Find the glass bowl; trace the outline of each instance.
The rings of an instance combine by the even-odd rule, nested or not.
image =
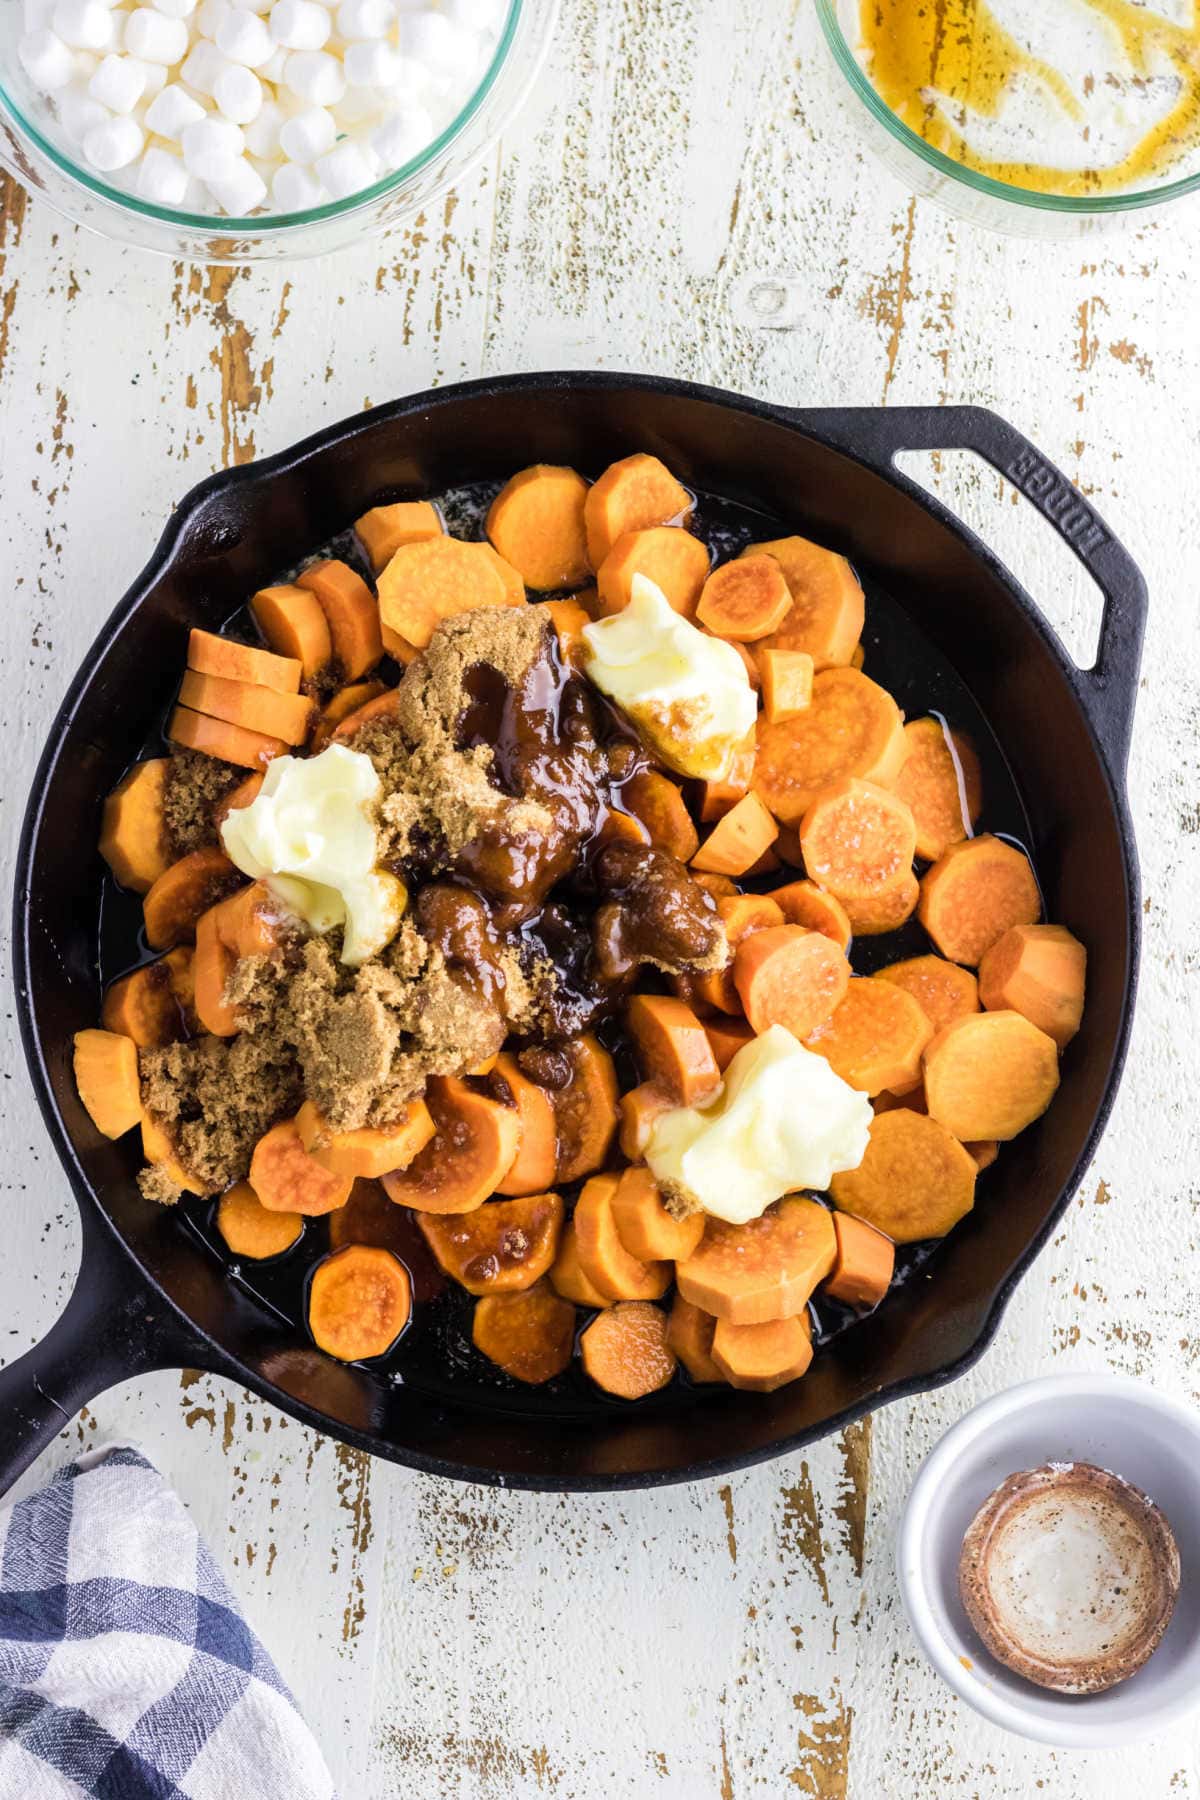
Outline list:
[[[836,85],[846,102],[860,135],[900,180],[919,194],[933,200],[957,216],[1012,235],[1064,237],[1077,235],[1112,225],[1150,207],[1159,207],[1200,190],[1200,171],[1117,193],[1080,196],[1057,195],[1003,182],[972,169],[938,149],[907,126],[879,95],[856,55],[858,0],[815,0],[821,36],[837,74]]]
[[[111,184],[78,162],[62,141],[53,118],[24,77],[16,53],[23,8],[14,0],[0,0],[0,161],[30,190],[72,221],[117,242],[179,259],[203,263],[244,263],[322,255],[388,229],[464,178],[516,115],[532,88],[552,38],[559,0],[512,0],[494,56],[478,87],[456,118],[416,158],[353,197],[300,212],[235,218],[189,213],[149,203]]]

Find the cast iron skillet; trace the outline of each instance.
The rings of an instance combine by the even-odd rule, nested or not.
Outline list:
[[[52,726],[25,819],[17,866],[14,940],[19,1020],[36,1094],[80,1208],[84,1251],[78,1283],[62,1317],[38,1346],[0,1374],[0,1492],[83,1403],[117,1381],[159,1367],[198,1366],[241,1382],[308,1423],[368,1451],[441,1476],[554,1491],[647,1486],[726,1472],[802,1446],[888,1401],[948,1382],[974,1363],[994,1333],[1009,1295],[1069,1202],[1107,1118],[1124,1054],[1135,985],[1139,924],[1135,851],[1123,783],[1146,606],[1145,584],[1129,556],[1072,486],[1011,426],[977,408],[794,411],[679,382],[607,373],[515,376],[422,394],[330,428],[282,456],[202,482],[176,512],[154,556],[101,633]],[[818,1358],[806,1379],[769,1397],[712,1392],[639,1407],[599,1403],[584,1420],[447,1403],[358,1367],[337,1365],[234,1284],[167,1210],[143,1202],[133,1184],[137,1143],[100,1139],[77,1101],[71,1074],[71,1033],[98,1020],[96,944],[100,868],[95,846],[101,802],[159,719],[191,624],[216,628],[241,599],[380,499],[508,473],[537,459],[597,470],[633,449],[657,451],[687,484],[755,505],[847,554],[907,609],[972,689],[1004,750],[1027,807],[1050,918],[1069,924],[1090,950],[1085,1025],[1064,1059],[1062,1088],[1047,1116],[1006,1150],[989,1178],[989,1198],[940,1248],[931,1279],[915,1280]],[[1076,552],[1105,597],[1099,653],[1093,670],[1074,668],[1028,597],[986,548],[892,466],[898,449],[951,447],[975,450],[1021,490]]]

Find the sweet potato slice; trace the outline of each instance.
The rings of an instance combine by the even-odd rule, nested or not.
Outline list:
[[[329,1247],[336,1250],[350,1243],[366,1244],[389,1250],[404,1259],[412,1250],[412,1215],[390,1201],[378,1180],[355,1180],[347,1203],[328,1216]]]
[[[1037,923],[1042,911],[1037,882],[1027,856],[1014,846],[987,833],[951,847],[922,877],[918,918],[943,955],[956,962],[976,967],[989,949],[1012,927]]]
[[[472,1322],[472,1337],[476,1349],[511,1377],[528,1385],[540,1385],[562,1373],[570,1363],[574,1345],[575,1307],[559,1296],[547,1282],[539,1282],[529,1289],[509,1294],[490,1294],[477,1301]]]
[[[846,777],[825,789],[805,812],[798,831],[805,868],[810,878],[843,901],[874,897],[899,885],[911,873],[916,841],[916,828],[910,808],[891,791],[854,777]]]
[[[802,1042],[827,1024],[846,995],[851,971],[843,951],[822,933],[786,924],[751,934],[738,945],[734,965],[734,981],[749,1023],[757,1035],[775,1024],[782,1025]]]
[[[611,464],[589,489],[584,508],[588,555],[592,568],[598,571],[617,540],[625,534],[656,526],[683,523],[692,511],[693,498],[657,457],[639,452]]]
[[[982,809],[982,779],[978,757],[969,737],[951,730],[940,717],[926,717],[909,722],[904,728],[906,754],[893,783],[895,792],[912,809],[917,831],[916,850],[921,859],[937,861],[951,845],[969,837]]]
[[[338,725],[370,702],[388,691],[382,681],[373,679],[349,684],[339,689],[321,710],[309,742],[309,754],[315,756],[328,746]]]
[[[768,636],[779,627],[792,605],[791,594],[778,562],[768,555],[744,556],[724,564],[713,572],[704,583],[696,609],[696,619],[716,636],[741,643],[751,643]]]
[[[597,587],[602,615],[611,615],[626,609],[632,596],[632,582],[635,575],[645,576],[659,588],[673,610],[690,619],[696,615],[697,604],[710,567],[709,549],[699,538],[674,526],[659,526],[626,532],[618,538],[597,570]]]
[[[200,916],[195,925],[195,951],[193,964],[194,1004],[199,1022],[205,1031],[219,1037],[231,1037],[238,1031],[235,1009],[224,1000],[225,988],[237,962],[236,953],[223,939],[220,927],[219,907],[211,907]]]
[[[432,1141],[437,1128],[424,1100],[418,1097],[411,1099],[400,1118],[385,1128],[362,1128],[340,1132],[331,1129],[312,1101],[304,1101],[295,1122],[303,1147],[314,1161],[334,1175],[356,1179],[374,1179],[408,1167],[421,1150]]]
[[[260,770],[276,756],[285,752],[288,747],[282,739],[245,728],[178,705],[172,713],[167,734],[171,740],[195,751],[253,770]]]
[[[701,1243],[692,1256],[676,1266],[676,1277],[680,1295],[706,1312],[736,1324],[757,1324],[794,1316],[802,1312],[815,1288],[832,1270],[837,1248],[830,1211],[811,1199],[789,1196],[769,1207],[761,1217],[737,1226],[709,1217]]]
[[[754,1040],[755,1032],[746,1021],[724,1017],[705,1019],[704,1027],[719,1070],[723,1073],[736,1054]]]
[[[702,1103],[716,1091],[721,1078],[703,1025],[691,1008],[678,998],[636,993],[626,1007],[626,1024],[643,1077],[669,1095],[676,1106],[688,1106]]]
[[[581,666],[583,644],[582,631],[594,619],[577,598],[560,598],[541,603],[554,626],[559,654],[562,661],[572,667]]]
[[[623,1171],[611,1201],[612,1212],[621,1244],[632,1255],[644,1263],[685,1259],[694,1252],[704,1232],[704,1215],[698,1212],[681,1219],[675,1218],[664,1205],[655,1179],[646,1167],[633,1167]]]
[[[416,1215],[416,1222],[441,1270],[473,1295],[523,1290],[542,1277],[555,1261],[563,1225],[563,1201],[553,1192],[489,1202],[467,1215]]]
[[[749,792],[754,770],[757,747],[757,723],[735,749],[729,769],[724,777],[718,780],[706,780],[701,785],[700,818],[702,823],[711,823],[721,818]]]
[[[696,974],[691,979],[697,1000],[729,1015],[738,1015],[743,1008],[734,979],[737,948],[751,935],[783,924],[783,914],[773,898],[767,895],[736,894],[725,898],[717,898],[717,911],[721,918],[732,955],[723,969]]]
[[[922,1054],[933,1034],[930,1023],[912,994],[892,984],[878,983],[872,978],[851,978],[840,1003],[824,1023],[804,1039],[806,1047],[826,1058],[837,1074],[851,1086],[872,1096],[884,1089],[900,1094],[917,1085],[921,1078]]]
[[[441,619],[472,609],[507,604],[505,584],[490,554],[490,546],[468,543],[448,535],[405,545],[398,549],[378,577],[379,612],[383,626],[417,649],[424,649]]]
[[[187,666],[198,672],[228,679],[259,684],[282,694],[297,694],[302,676],[302,666],[298,659],[277,655],[220,635],[194,628],[189,633]]]
[[[120,885],[144,894],[170,865],[163,814],[164,792],[170,759],[164,757],[136,763],[105,801],[98,849]]]
[[[692,858],[693,868],[737,877],[748,873],[769,848],[778,831],[776,822],[759,796],[750,791],[732,806],[718,821],[713,830]]]
[[[618,1232],[612,1205],[619,1181],[616,1176],[600,1175],[587,1180],[577,1202],[573,1221],[580,1268],[590,1284],[610,1300],[651,1300],[660,1298],[671,1284],[671,1265],[664,1261],[647,1262],[626,1251]]]
[[[520,1146],[521,1118],[515,1105],[507,1106],[454,1077],[436,1077],[430,1081],[426,1101],[437,1128],[434,1136],[405,1169],[382,1176],[384,1187],[392,1201],[426,1213],[462,1213],[472,1211],[489,1198],[512,1165]]]
[[[941,1030],[927,1046],[924,1058],[925,1095],[930,1114],[963,1142],[985,1140],[1009,1141],[1042,1114],[1053,1100],[1059,1081],[1057,1046],[1052,1038],[1016,1011],[979,1012],[955,1020]]]
[[[812,657],[807,652],[760,648],[756,658],[759,671],[764,715],[768,723],[783,722],[806,710],[811,703],[815,670]]]
[[[871,1124],[867,1151],[857,1169],[834,1174],[829,1190],[836,1206],[869,1224],[899,1244],[943,1236],[973,1207],[977,1165],[962,1145],[938,1120],[903,1107],[876,1115]]]
[[[723,1379],[735,1389],[769,1393],[802,1376],[811,1364],[813,1353],[810,1322],[807,1313],[758,1324],[733,1324],[726,1320],[717,1320],[711,1347],[712,1360]]]
[[[292,1247],[304,1233],[304,1219],[300,1213],[273,1211],[263,1207],[249,1182],[241,1181],[226,1191],[220,1199],[216,1214],[216,1227],[229,1250],[236,1256],[253,1260],[265,1260],[282,1254]]]
[[[313,563],[298,576],[296,584],[314,594],[325,616],[330,635],[334,662],[339,665],[346,681],[357,680],[376,664],[383,655],[379,606],[363,579],[347,564],[335,558]]]
[[[849,668],[830,668],[814,677],[810,707],[779,724],[760,721],[752,786],[782,825],[797,825],[823,791],[850,776],[888,788],[902,762],[904,751],[902,716],[890,693],[861,673]]]
[[[649,832],[640,820],[618,808],[611,808],[605,815],[596,839],[597,846],[602,847],[614,843],[623,843],[645,847],[650,845]]]
[[[996,1161],[999,1153],[999,1144],[994,1140],[964,1142],[964,1148],[968,1151],[976,1165],[978,1171],[982,1172]]]
[[[506,482],[491,504],[486,519],[486,533],[499,554],[520,573],[525,586],[540,591],[580,586],[589,575],[584,510],[589,484],[570,467],[538,464],[521,471]]]
[[[767,643],[770,648],[803,651],[812,656],[816,670],[849,664],[861,637],[865,613],[864,593],[846,559],[797,535],[781,539],[750,545],[741,553],[746,559],[763,553],[772,556],[781,568],[792,597],[792,607]]]
[[[136,970],[112,983],[105,994],[102,1011],[102,1024],[108,1031],[131,1038],[138,1048],[159,1048],[188,1036],[188,994],[192,991],[181,958],[190,966],[191,952],[179,949]]]
[[[826,892],[813,881],[805,879],[772,890],[770,897],[780,909],[785,922],[818,932],[837,944],[843,953],[848,952],[852,936],[852,928],[844,906],[835,896]]]
[[[887,1292],[894,1272],[895,1248],[892,1240],[861,1219],[847,1212],[837,1212],[834,1216],[837,1253],[833,1270],[824,1286],[824,1293],[830,1297],[857,1308],[870,1309],[877,1305]]]
[[[96,1128],[105,1136],[115,1140],[139,1124],[142,1113],[137,1047],[132,1039],[107,1030],[87,1029],[75,1033],[73,1065],[75,1081],[80,1100]]]
[[[558,1161],[558,1137],[555,1111],[547,1092],[522,1074],[514,1056],[502,1052],[495,1060],[495,1072],[511,1094],[520,1120],[520,1143],[515,1159],[495,1188],[498,1193],[512,1197],[543,1194],[554,1180]]]
[[[394,1345],[411,1316],[411,1284],[405,1267],[387,1250],[355,1243],[335,1252],[318,1264],[308,1289],[308,1329],[318,1348],[344,1362],[359,1361],[382,1356]]]
[[[183,677],[179,697],[181,705],[196,712],[243,727],[258,734],[278,738],[292,746],[304,743],[316,711],[314,704],[306,695],[283,695],[263,686],[204,674],[188,669]]]
[[[203,1195],[206,1191],[204,1185],[184,1168],[178,1158],[173,1140],[165,1124],[148,1111],[143,1111],[141,1122],[141,1134],[143,1155],[146,1162],[163,1170],[178,1188],[195,1195]]]
[[[979,993],[975,974],[961,966],[934,955],[924,955],[897,962],[875,972],[873,979],[890,983],[906,990],[916,999],[935,1033],[954,1019],[979,1010]]]
[[[294,1120],[284,1120],[273,1127],[258,1141],[252,1155],[249,1175],[250,1183],[263,1206],[272,1211],[292,1211],[308,1216],[321,1216],[346,1204],[353,1184],[351,1177],[335,1174],[323,1167],[305,1150]]]
[[[920,898],[920,883],[911,871],[902,876],[896,884],[875,894],[856,898],[846,897],[843,903],[854,935],[863,937],[885,935],[898,929],[916,912]]]
[[[443,535],[444,525],[434,505],[428,501],[410,501],[386,504],[370,509],[356,520],[355,529],[376,574],[380,572],[397,550],[403,546]]]
[[[1011,1010],[1018,1012],[1055,1040],[1060,1052],[1078,1031],[1083,1015],[1087,959],[1085,947],[1069,930],[1058,925],[1014,925],[986,952],[979,966],[979,998],[987,1011]]]
[[[550,1090],[549,1096],[555,1112],[558,1142],[557,1183],[566,1184],[602,1167],[618,1125],[618,1086],[612,1058],[594,1037],[587,1033],[562,1045],[572,1064],[572,1079],[565,1088]]]
[[[678,784],[657,771],[645,770],[635,775],[623,788],[622,795],[628,808],[644,825],[654,846],[686,863],[695,855],[699,845],[699,837]]]
[[[693,881],[711,895],[714,900],[739,897],[740,891],[733,879],[726,876],[707,871],[692,871]]]
[[[245,880],[222,850],[210,846],[192,852],[169,867],[152,885],[143,900],[145,935],[152,948],[164,950],[193,937],[197,921],[202,913],[222,899]]]
[[[601,1309],[614,1303],[595,1288],[583,1271],[578,1252],[578,1245],[573,1222],[568,1222],[563,1230],[557,1256],[549,1272],[549,1279],[556,1292],[574,1304],[589,1308]]]
[[[584,1330],[579,1341],[583,1371],[603,1390],[621,1399],[636,1400],[664,1388],[674,1376],[677,1360],[667,1341],[667,1315],[658,1307],[644,1302],[626,1301],[598,1314]]]
[[[322,673],[332,659],[332,641],[327,621],[315,593],[294,583],[260,589],[249,602],[252,616],[271,650],[280,656],[300,663],[304,679],[310,681]]]
[[[718,1383],[724,1378],[710,1355],[716,1322],[713,1317],[676,1294],[668,1320],[667,1345],[694,1381],[701,1384]]]
[[[644,1082],[622,1096],[619,1104],[620,1120],[618,1143],[621,1153],[632,1162],[643,1159],[655,1122],[662,1114],[675,1108],[678,1103],[668,1094],[650,1082]]]
[[[416,646],[411,644],[381,620],[381,639],[385,652],[405,667],[412,663],[420,653]]]
[[[375,720],[394,715],[398,707],[398,689],[389,688],[378,694],[344,717],[334,728],[329,741],[337,743],[352,744],[354,738],[361,729]]]

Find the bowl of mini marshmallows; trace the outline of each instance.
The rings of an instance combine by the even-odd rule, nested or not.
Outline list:
[[[512,118],[530,89],[552,32],[558,0],[116,0],[4,0],[0,7],[0,161],[70,218],[121,241],[177,257],[224,262],[321,254],[388,227],[460,180]]]

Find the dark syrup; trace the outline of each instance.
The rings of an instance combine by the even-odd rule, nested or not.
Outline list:
[[[442,1275],[410,1215],[397,1206],[373,1241],[384,1243],[405,1263],[413,1283],[414,1317],[392,1350],[369,1366],[392,1384],[412,1386],[434,1397],[511,1412],[579,1417],[629,1406],[606,1397],[583,1375],[577,1357],[563,1375],[533,1391],[514,1381],[476,1351],[471,1341],[472,1297]],[[889,689],[907,719],[935,713],[973,740],[980,759],[985,809],[976,829],[1007,838],[1028,853],[1032,838],[1026,813],[1005,758],[981,710],[947,658],[915,626],[906,612],[878,585],[866,580],[865,673]],[[185,1198],[175,1210],[176,1224],[226,1269],[229,1278],[274,1316],[306,1336],[306,1295],[313,1268],[330,1249],[329,1219],[308,1219],[300,1240],[281,1256],[262,1263],[234,1259],[215,1229],[216,1201]],[[140,897],[122,890],[106,875],[99,908],[98,965],[103,985],[155,956],[144,941]],[[701,493],[689,528],[707,542],[715,562],[725,561],[749,543],[784,536],[793,526],[717,496]],[[930,941],[914,918],[893,934],[854,940],[850,959],[855,973],[865,975],[902,958],[927,953]],[[498,482],[451,489],[438,501],[449,529],[461,538],[482,539],[484,518]],[[622,1091],[639,1081],[637,1067],[616,1015],[598,1021],[597,1034],[614,1056]],[[815,1343],[824,1345],[858,1322],[859,1314],[841,1304],[821,1298],[812,1305]],[[897,1248],[895,1286],[910,1281],[937,1254],[937,1239]],[[371,574],[354,533],[343,533],[317,553],[345,559],[371,583]],[[697,1402],[721,1390],[696,1386],[682,1370],[664,1393],[637,1404],[643,1409],[687,1395]],[[488,690],[484,676],[468,728],[487,738],[501,698]],[[259,637],[247,606],[232,606],[223,628],[251,642]],[[140,757],[162,755],[170,745],[157,733],[141,748]],[[787,878],[786,872],[743,885],[766,890]],[[582,1183],[562,1190],[571,1211]],[[987,1205],[987,1174],[981,1176],[977,1203]],[[175,697],[164,694],[163,728]],[[286,582],[297,570],[283,570],[275,579]],[[591,1316],[580,1313],[580,1331]]]

